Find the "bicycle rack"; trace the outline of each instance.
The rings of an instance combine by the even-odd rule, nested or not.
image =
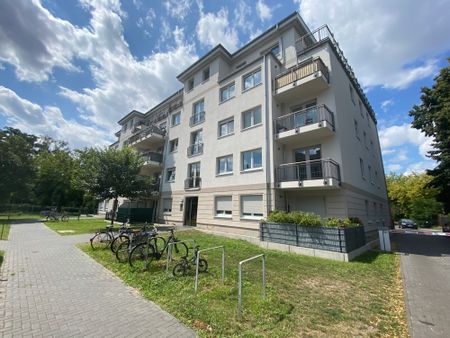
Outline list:
[[[263,288],[262,294],[262,298],[265,299],[265,288],[266,284],[265,271],[265,254],[260,254],[239,262],[239,270],[238,291],[238,319],[242,319],[242,268],[243,264],[256,259],[261,258],[262,258],[262,290]]]
[[[195,239],[188,239],[186,240],[185,240],[174,242],[169,243],[167,247],[167,251],[166,270],[166,274],[168,271],[169,267],[169,263],[172,259],[172,251],[173,245],[181,243],[192,243],[192,244],[195,249],[196,243]]]
[[[219,249],[221,249],[222,253],[222,265],[221,276],[222,284],[224,281],[224,274],[225,256],[225,252],[223,244],[222,246],[218,246],[204,249],[200,250],[197,252],[196,265],[195,285],[195,292],[197,292],[198,287],[198,283],[199,267],[200,253],[214,250]]]

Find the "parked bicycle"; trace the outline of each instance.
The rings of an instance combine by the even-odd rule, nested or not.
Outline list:
[[[67,213],[65,212],[60,213],[55,210],[44,210],[46,211],[41,211],[40,214],[41,215],[45,218],[45,221],[51,221],[49,220],[56,221],[60,221],[67,222],[69,219],[69,217]]]
[[[189,271],[196,267],[199,248],[197,245],[194,249],[194,253],[192,257],[189,259],[185,258],[187,257],[181,259],[181,261],[176,264],[173,269],[173,275],[176,277],[181,277],[187,275]],[[200,257],[199,262],[198,271],[201,272],[206,272],[208,268],[208,264],[206,260]]]
[[[163,255],[168,253],[169,248],[169,244],[173,243],[173,251],[178,255],[176,256],[181,256],[182,259],[187,257],[189,251],[187,245],[176,238],[174,234],[174,230],[171,228],[169,238],[165,242],[163,247],[161,248],[158,244],[154,238],[147,238],[147,241],[145,243],[141,243],[135,246],[130,252],[128,261],[130,265],[137,270],[141,271],[145,271],[153,260],[160,260]]]
[[[100,249],[104,249],[110,246],[114,238],[114,230],[112,226],[107,226],[106,229],[101,229],[97,230],[95,234],[90,240],[90,242],[92,249],[96,250]]]

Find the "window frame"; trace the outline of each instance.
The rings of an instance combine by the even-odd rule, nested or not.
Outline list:
[[[262,147],[258,148],[252,149],[246,151],[242,151],[241,154],[241,164],[240,169],[241,167],[241,173],[245,172],[249,172],[263,169],[263,160]],[[261,157],[261,166],[257,167],[254,166],[254,158],[253,153],[256,151],[260,151]],[[251,160],[250,158],[251,167],[249,168],[244,168],[244,155],[247,153],[251,153]]]
[[[350,84],[352,83],[349,83],[349,87],[351,100],[354,105],[356,105],[354,89],[352,85]]]
[[[177,112],[171,115],[171,127],[173,127],[179,125],[181,122],[181,111]],[[178,123],[174,124],[174,118],[177,117],[178,115]]]
[[[175,138],[169,141],[169,153],[174,153],[178,151],[179,139],[180,138]],[[175,149],[172,149],[172,144],[175,144],[176,141],[176,145]]]
[[[262,219],[264,217],[263,196],[262,194],[247,194],[243,195],[240,195],[240,218],[244,220],[251,220],[258,221]],[[257,196],[261,197],[261,213],[254,213],[250,215],[245,215],[243,205],[243,201],[245,197],[249,197],[250,196]]]
[[[214,196],[214,217],[221,218],[231,219],[233,216],[232,204],[233,202],[233,196],[231,195],[218,195]],[[217,198],[225,198],[223,197],[228,197],[230,198],[231,206],[231,210],[225,210],[224,211],[224,212],[219,214],[218,212],[217,205]]]
[[[216,175],[219,176],[229,175],[233,174],[233,169],[234,163],[233,158],[233,154],[229,154],[229,155],[220,156],[216,158]],[[220,172],[220,161],[221,159],[225,159],[226,161],[225,162],[226,171],[222,172]],[[231,169],[227,167],[229,162],[226,159],[231,158]]]
[[[241,114],[242,127],[241,130],[244,131],[251,128],[261,125],[262,125],[262,108],[261,106],[257,106],[250,109],[243,111]],[[245,116],[247,113],[251,113],[251,123],[250,125],[246,127],[245,124]],[[259,118],[261,120],[257,123],[255,123],[255,112],[258,111],[259,111]]]
[[[242,78],[242,92],[245,92],[261,84],[262,84],[262,78],[261,73],[262,71],[260,66],[252,71],[243,75]],[[254,84],[250,87],[245,88],[245,80],[248,78],[253,76],[259,72],[260,73],[259,80],[259,82],[257,83],[252,83]]]
[[[355,135],[358,140],[360,140],[359,131],[359,127],[358,122],[355,118],[354,121],[354,127]]]
[[[218,139],[223,138],[234,134],[234,116],[231,117],[218,122]],[[225,134],[221,135],[221,126],[225,124],[227,125],[227,130],[229,131],[229,127],[228,126],[232,121],[233,129],[232,131]]]
[[[202,83],[203,83],[209,80],[210,78],[210,66],[207,67],[202,70]],[[206,71],[207,73],[207,77],[205,77]]]
[[[176,176],[176,167],[171,167],[166,169],[166,182],[170,183],[175,182]],[[173,179],[171,179],[172,175],[169,175],[169,172],[173,172]]]
[[[224,86],[219,89],[219,103],[222,103],[230,100],[235,97],[236,91],[236,86],[235,81],[232,82]],[[225,90],[227,90],[232,87],[234,87],[233,92],[233,94],[228,97],[229,98],[223,99],[222,94]]]
[[[163,214],[170,214],[172,213],[173,205],[173,198],[163,198],[162,200],[162,204]],[[170,209],[168,209],[166,210],[164,203],[165,200],[170,200]]]
[[[195,84],[194,77],[190,78],[187,82],[187,88],[186,92],[189,92],[193,90],[195,86]]]
[[[362,179],[366,180],[365,172],[364,161],[362,158],[359,158],[360,163],[360,167],[361,175]]]

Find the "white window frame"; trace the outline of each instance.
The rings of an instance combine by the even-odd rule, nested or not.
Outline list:
[[[179,125],[181,121],[181,112],[177,112],[177,113],[172,114],[171,119],[171,127],[173,127]],[[178,123],[174,123],[174,121],[176,118],[177,116],[178,118]]]
[[[171,198],[163,198],[162,200],[162,204],[163,214],[170,214],[172,212],[173,204],[173,199]],[[165,201],[170,201],[170,208],[166,208],[164,200]]]
[[[258,106],[251,109],[245,111],[241,113],[242,125],[242,129],[243,131],[262,124],[262,111],[261,106]],[[245,115],[247,114],[251,114],[251,123],[249,126],[245,126]],[[255,123],[255,113],[258,112],[259,112],[259,117],[260,121],[257,123]]]
[[[222,138],[234,134],[234,117],[233,117],[226,119],[219,122],[218,125],[218,138]],[[221,133],[222,125],[227,125],[227,133],[222,135]],[[232,123],[232,127],[233,125],[232,131],[230,131],[229,124]]]
[[[217,175],[228,175],[233,173],[233,156],[231,153],[230,155],[220,156],[222,157],[217,157],[216,162],[216,171]],[[224,172],[220,172],[220,161],[221,159],[225,159],[225,167],[226,167]],[[229,168],[229,164],[228,159],[231,158],[231,168]]]
[[[232,199],[232,195],[222,195],[218,196],[215,196],[214,199],[214,216],[220,218],[226,218],[228,219],[232,218],[232,203],[233,203]],[[230,205],[231,209],[229,210],[218,210],[217,207],[217,199],[219,198],[230,198]]]
[[[241,170],[242,172],[258,170],[262,169],[263,167],[262,148],[258,148],[250,150],[241,152]],[[259,151],[261,154],[261,166],[257,167],[254,166],[254,157],[253,153],[257,151]],[[251,153],[251,158],[250,162],[251,164],[250,168],[244,168],[244,155],[247,153]]]
[[[178,151],[178,145],[179,143],[178,138],[176,138],[169,141],[169,153],[173,153]],[[173,150],[172,148],[172,144],[175,144],[176,142],[176,146]]]
[[[256,194],[254,195],[241,195],[240,198],[240,213],[241,219],[250,220],[256,220],[258,221],[262,219],[264,214],[263,211],[263,195],[260,195]],[[261,197],[261,212],[259,213],[244,213],[243,202],[245,198],[245,197],[249,197],[251,196],[256,196]]]
[[[262,82],[261,68],[260,67],[242,76],[242,90],[243,92],[255,87],[261,84]],[[258,73],[260,73],[259,80],[258,84],[254,82],[254,79],[252,85],[246,88],[245,85],[245,80],[251,77],[256,76],[254,75]]]
[[[227,101],[235,97],[236,88],[234,80],[233,82],[228,84],[220,89],[219,92],[219,102],[222,103]],[[224,99],[222,95],[223,92],[229,91],[231,87],[233,87],[233,91],[232,94],[229,94],[229,97]]]
[[[170,167],[172,168],[167,168],[166,173],[166,182],[175,182],[176,176],[176,167]]]

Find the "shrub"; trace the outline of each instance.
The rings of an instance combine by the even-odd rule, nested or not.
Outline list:
[[[312,213],[308,213],[297,211],[290,212],[288,213],[284,211],[276,210],[269,214],[267,220],[270,222],[283,223],[296,224],[306,226],[322,226],[322,222],[320,216],[316,215]]]
[[[337,218],[328,218],[324,223],[325,226],[330,227],[354,227],[360,225],[355,223],[354,223],[348,218],[341,219]]]

